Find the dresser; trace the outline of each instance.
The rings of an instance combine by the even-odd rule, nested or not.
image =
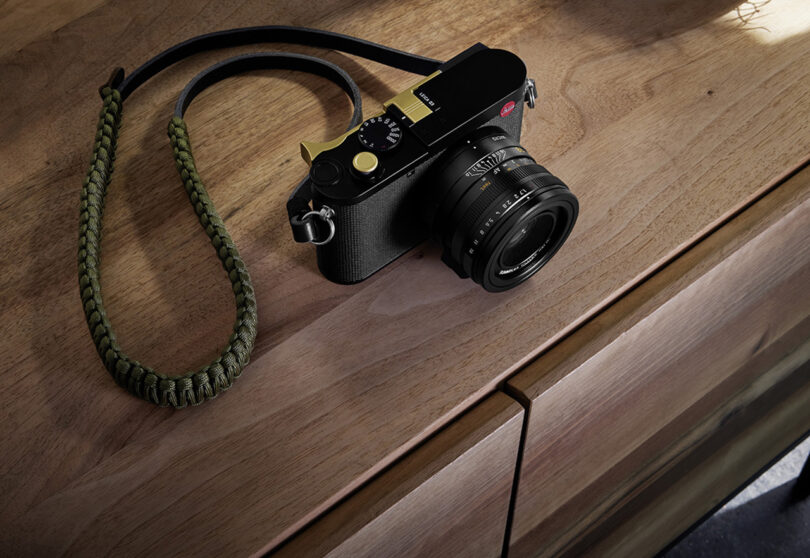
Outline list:
[[[810,429],[810,15],[802,0],[755,2],[497,2],[480,3],[375,1],[188,3],[85,0],[13,4],[0,19],[0,168],[4,169],[0,209],[3,249],[0,402],[0,556],[156,556],[653,556]],[[564,180],[581,202],[578,224],[560,252],[533,278],[511,291],[492,295],[444,266],[432,241],[417,247],[366,281],[348,287],[328,282],[318,271],[313,248],[292,241],[284,207],[289,192],[308,170],[298,153],[301,140],[325,141],[342,133],[352,110],[343,91],[322,78],[288,71],[259,71],[225,80],[202,93],[186,114],[199,171],[252,276],[258,305],[258,334],[251,362],[231,390],[197,408],[159,408],[125,393],[103,369],[84,323],[76,276],[79,193],[101,104],[96,90],[115,65],[129,70],[180,40],[212,30],[270,23],[331,29],[441,60],[478,42],[512,51],[523,59],[540,92],[536,109],[525,112],[521,144],[542,164]],[[125,101],[115,173],[105,207],[102,278],[108,314],[127,353],[163,372],[180,373],[212,361],[227,340],[235,316],[230,285],[199,226],[174,167],[166,130],[178,93],[199,70],[233,53],[281,49],[321,56],[345,69],[361,86],[367,114],[419,78],[363,59],[315,48],[270,44],[200,54],[161,73]]]

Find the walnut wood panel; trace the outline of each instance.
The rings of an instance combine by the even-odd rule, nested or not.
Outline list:
[[[501,381],[802,162],[810,151],[809,17],[801,1],[775,0],[760,7],[757,21],[742,21],[732,1],[648,2],[641,8],[629,0],[529,3],[514,0],[483,3],[469,11],[448,0],[407,4],[397,1],[170,3],[124,0],[78,5],[75,20],[25,36],[29,43],[0,52],[0,166],[2,174],[0,276],[3,374],[1,380],[0,471],[0,553],[33,554],[247,554],[277,545],[492,391]],[[298,140],[331,138],[342,131],[351,109],[341,92],[317,77],[264,72],[228,80],[201,94],[187,116],[202,177],[252,273],[259,305],[259,336],[251,365],[230,393],[203,407],[182,412],[154,408],[127,395],[106,375],[88,337],[78,298],[75,264],[78,191],[87,165],[99,102],[95,89],[117,64],[130,70],[161,49],[199,32],[260,23],[299,24],[345,32],[438,58],[448,58],[476,41],[513,50],[524,59],[540,87],[541,103],[525,117],[523,144],[578,194],[581,218],[567,245],[535,279],[511,292],[494,296],[447,270],[432,243],[413,251],[361,285],[332,285],[316,272],[313,249],[291,242],[283,202],[306,168],[298,157]],[[178,372],[209,362],[229,335],[234,310],[227,282],[184,196],[164,132],[178,91],[199,69],[233,51],[200,55],[164,72],[127,100],[112,192],[107,200],[102,272],[108,313],[125,351],[159,370]],[[413,81],[413,76],[335,53],[324,54],[356,77],[370,109]]]
[[[526,435],[514,515],[510,557],[592,552],[596,555],[652,555],[810,427],[810,372],[804,364],[810,357],[810,167],[782,185],[512,378],[508,387],[530,403]],[[693,477],[685,474],[685,461],[703,468]],[[624,521],[634,508],[644,508],[637,522]],[[776,392],[783,396],[795,392],[781,410]],[[686,482],[674,487],[678,475],[669,471],[676,469]],[[750,426],[764,416],[763,424]]]
[[[786,356],[736,397],[737,401],[721,407],[722,416],[718,413],[700,426],[701,430],[715,429],[671,463],[660,468],[653,477],[636,487],[619,509],[603,518],[585,533],[564,553],[569,556],[652,556],[659,551],[664,543],[673,540],[723,501],[810,429],[810,343],[806,343]]]
[[[497,392],[392,467],[271,555],[280,557],[324,556],[335,557],[448,556],[501,556],[523,417],[523,408],[512,399]]]
[[[36,39],[56,31],[61,27],[86,14],[104,3],[104,0],[64,0],[57,2],[50,0],[4,0],[0,5],[0,54],[5,54],[24,47]]]

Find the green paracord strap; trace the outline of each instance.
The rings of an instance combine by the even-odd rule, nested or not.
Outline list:
[[[359,89],[346,72],[325,60],[293,53],[257,53],[237,56],[213,65],[196,76],[180,94],[168,131],[177,166],[190,200],[230,279],[236,299],[236,323],[227,345],[215,361],[199,370],[175,376],[161,374],[132,360],[121,351],[104,308],[100,284],[102,222],[105,196],[110,182],[123,101],[140,85],[174,63],[197,53],[219,48],[266,42],[284,42],[329,48],[363,57],[403,70],[428,75],[440,68],[441,62],[334,32],[287,26],[269,25],[225,30],[190,38],[165,50],[143,64],[126,77],[122,68],[116,68],[100,91],[103,100],[92,161],[81,192],[81,203],[78,262],[80,292],[89,329],[101,359],[115,381],[135,395],[159,405],[179,408],[199,404],[229,388],[248,363],[257,332],[256,301],[248,272],[200,179],[193,159],[183,112],[194,97],[206,87],[228,76],[251,69],[295,69],[326,77],[341,87],[350,97],[354,106],[350,129],[360,123],[362,115]],[[296,187],[286,205],[294,238],[299,242],[317,239],[317,225],[304,219],[311,213],[309,183],[305,180]]]
[[[232,335],[219,357],[204,368],[177,376],[164,375],[131,359],[120,349],[104,308],[100,283],[102,223],[105,197],[111,178],[122,109],[122,99],[119,90],[106,87],[101,90],[103,104],[98,125],[93,156],[81,193],[78,263],[80,292],[89,329],[101,359],[116,382],[138,397],[159,405],[183,408],[190,404],[197,405],[229,388],[247,364],[254,345],[257,328],[257,316],[255,295],[246,267],[204,187],[195,166],[185,123],[182,118],[174,117],[170,122],[168,131],[177,167],[190,200],[231,281],[236,301],[236,320]]]

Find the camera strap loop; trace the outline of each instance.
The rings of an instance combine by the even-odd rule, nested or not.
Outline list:
[[[336,227],[334,221],[335,211],[324,204],[318,211],[310,211],[303,215],[300,219],[309,226],[313,227],[316,232],[318,229],[318,222],[325,224],[328,228],[326,233],[315,232],[308,241],[315,245],[324,245],[330,242],[334,236],[336,231]],[[296,215],[295,219],[300,218]]]
[[[538,96],[535,80],[530,78],[529,77],[526,81],[524,100],[528,105],[530,109],[534,109],[536,105],[536,101]]]
[[[312,72],[337,82],[350,96],[354,104],[351,129],[362,117],[359,89],[347,74],[334,64],[312,57],[287,53],[261,53],[230,58],[198,74],[183,91],[168,129],[176,164],[190,201],[228,276],[235,296],[236,316],[233,331],[217,359],[202,368],[177,375],[162,374],[129,358],[121,349],[106,314],[101,291],[101,245],[104,204],[112,174],[123,102],[139,85],[174,63],[199,52],[220,48],[264,42],[282,42],[328,48],[356,55],[414,73],[427,75],[438,69],[440,62],[345,35],[312,29],[283,26],[263,26],[227,30],[194,37],[165,50],[125,77],[122,68],[116,68],[108,80],[99,90],[103,103],[99,117],[92,159],[81,191],[78,260],[79,287],[87,324],[99,355],[116,382],[133,394],[158,405],[179,408],[202,403],[229,388],[248,363],[254,344],[258,326],[256,300],[247,268],[206,190],[197,171],[183,114],[191,100],[208,85],[240,72],[260,68],[282,68]],[[295,240],[317,243],[328,242],[335,233],[334,212],[326,206],[314,211],[310,208],[311,185],[305,179],[295,189],[287,205]]]

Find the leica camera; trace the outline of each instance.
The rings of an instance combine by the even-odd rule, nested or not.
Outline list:
[[[334,282],[346,284],[360,282],[431,236],[442,246],[442,260],[462,278],[471,278],[488,291],[503,291],[516,286],[537,272],[561,247],[572,230],[578,214],[578,201],[565,184],[533,159],[520,143],[524,103],[533,107],[536,94],[534,82],[527,79],[525,64],[514,53],[478,44],[441,65],[438,70],[384,103],[384,111],[328,142],[301,142],[302,157],[310,166],[313,212],[317,215],[323,239],[317,243],[317,263],[323,275]]]

